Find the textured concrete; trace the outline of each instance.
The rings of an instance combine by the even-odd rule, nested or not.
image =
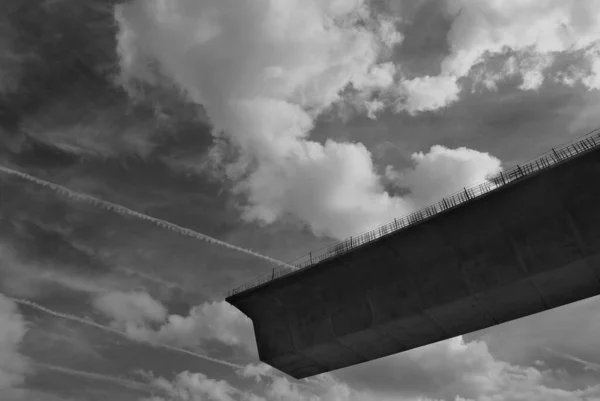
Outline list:
[[[296,378],[302,378],[375,359],[491,326],[600,294],[600,148],[512,184],[429,219],[315,266],[227,298],[229,302],[253,320],[260,360]]]

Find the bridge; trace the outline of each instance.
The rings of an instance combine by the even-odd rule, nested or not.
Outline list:
[[[596,130],[574,142],[554,149],[532,161],[515,167],[473,187],[467,188],[424,209],[342,242],[311,253],[294,262],[277,267],[252,282],[232,290],[225,299],[253,321],[260,360],[293,377],[299,379],[380,358],[506,322],[600,294],[600,132]]]

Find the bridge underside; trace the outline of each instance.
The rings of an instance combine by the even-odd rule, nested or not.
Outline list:
[[[297,272],[251,290],[231,296],[227,300],[253,320],[260,360],[295,378],[302,378],[365,362],[495,325],[600,294],[600,150],[595,150],[502,188],[408,228],[302,271]]]

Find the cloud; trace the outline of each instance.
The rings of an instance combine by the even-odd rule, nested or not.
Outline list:
[[[171,380],[160,377],[155,377],[151,374],[146,374],[153,386],[166,395],[150,399],[146,399],[142,401],[168,401],[181,399],[192,400],[208,399],[214,401],[246,400],[251,401],[315,401],[319,400],[328,401],[361,400],[344,384],[339,382],[330,375],[321,375],[317,378],[310,379],[308,384],[290,382],[286,377],[272,377],[260,387],[255,389],[241,389],[224,380],[218,380],[211,378],[204,374],[185,371],[178,374]]]
[[[64,257],[62,265],[58,261],[51,261],[33,252],[26,253],[15,249],[9,244],[0,244],[0,287],[5,293],[20,297],[36,298],[67,289],[94,294],[102,294],[112,289],[127,288],[134,284],[133,280],[111,274],[93,275],[75,272],[64,269],[69,265]],[[71,263],[79,267],[78,263]]]
[[[600,351],[597,346],[597,334],[600,329],[600,297],[596,296],[531,316],[526,319],[521,319],[505,323],[491,330],[485,330],[477,334],[484,336],[493,353],[502,359],[516,363],[525,363],[529,360],[540,357],[546,353],[542,350],[549,348],[556,353],[569,354],[579,359],[594,362],[600,361]]]
[[[191,373],[186,371],[178,374],[175,379],[171,382],[161,377],[153,378],[152,383],[156,388],[167,394],[167,398],[156,397],[149,399],[145,399],[146,401],[153,400],[157,401],[162,400],[174,400],[178,399],[193,400],[207,399],[213,401],[233,401],[237,398],[236,395],[241,394],[239,390],[232,386],[226,380],[214,380],[201,373]]]
[[[362,144],[329,140],[318,142],[309,138],[317,116],[332,110],[339,102],[348,102],[373,118],[387,108],[412,114],[440,109],[458,100],[463,87],[462,79],[469,76],[475,67],[495,55],[506,56],[497,69],[473,75],[491,89],[504,77],[520,75],[520,90],[537,90],[543,82],[557,52],[574,52],[592,49],[600,37],[594,23],[600,16],[589,0],[583,2],[547,0],[542,4],[516,1],[496,2],[450,0],[444,4],[453,20],[447,38],[450,52],[441,62],[439,75],[411,76],[390,60],[391,49],[405,40],[393,17],[381,13],[362,0],[254,2],[242,5],[233,0],[195,2],[184,0],[168,3],[154,0],[133,2],[117,7],[118,37],[122,84],[129,88],[140,82],[150,85],[178,88],[190,100],[204,106],[218,136],[224,134],[239,156],[236,160],[227,162],[224,176],[232,182],[231,192],[237,197],[245,221],[267,224],[289,218],[308,226],[315,235],[341,239],[378,225],[412,210],[414,203],[386,192],[371,154]],[[595,82],[590,74],[580,76],[580,82]],[[223,154],[221,140],[217,151],[208,154]],[[198,165],[205,164],[199,154]]]
[[[454,400],[458,396],[466,399],[483,401],[546,400],[587,400],[600,396],[600,386],[591,386],[580,389],[564,389],[553,370],[544,370],[531,366],[514,365],[496,358],[492,355],[484,342],[474,341],[465,343],[461,336],[453,339],[437,343],[378,360],[348,368],[334,375],[357,390],[378,394],[384,397],[424,397],[434,399]]]
[[[461,336],[399,354],[340,370],[330,374],[319,375],[297,383],[277,375],[269,366],[249,364],[237,370],[237,374],[243,379],[254,379],[258,387],[254,393],[239,389],[224,381],[211,379],[202,374],[181,373],[171,382],[163,378],[155,379],[154,384],[169,394],[185,394],[192,399],[200,397],[217,400],[235,399],[240,396],[260,398],[270,400],[394,400],[450,400],[459,397],[470,400],[487,401],[545,400],[549,399],[585,401],[600,396],[600,387],[591,384],[587,387],[576,388],[572,385],[565,386],[565,374],[545,367],[544,363],[526,364],[514,364],[495,358],[484,341],[465,342]],[[157,329],[142,325],[127,334],[132,338],[148,341],[160,341],[187,347],[197,347],[210,340],[216,340],[231,346],[248,346],[248,342],[254,342],[250,321],[234,308],[222,302],[213,302],[197,306],[191,310],[189,316],[170,315]],[[122,318],[132,317],[133,322],[139,314],[129,313]]]
[[[262,377],[267,375],[267,373],[271,372],[273,368],[269,365],[262,363],[256,365],[252,364],[248,364],[242,369],[238,370],[237,374],[244,378],[254,378],[258,382],[262,382]]]
[[[193,307],[187,316],[182,316],[174,314],[168,316],[166,321],[154,334],[158,340],[179,346],[198,347],[207,341],[218,341],[226,345],[243,347],[253,355],[257,355],[253,326],[251,320],[225,301],[217,301],[203,304]]]
[[[394,94],[382,104],[375,103],[376,112],[385,109],[387,104],[395,104],[395,111],[405,110],[410,114],[447,107],[458,100],[462,90],[470,85],[496,91],[499,82],[509,80],[520,90],[538,90],[549,79],[568,85],[579,83],[589,90],[600,89],[600,12],[594,0],[556,0],[528,1],[510,0],[499,2],[491,2],[483,0],[446,0],[434,2],[420,2],[416,5],[397,2],[395,13],[403,16],[407,26],[405,43],[417,40],[424,29],[419,24],[418,29],[411,26],[424,21],[410,21],[415,9],[428,15],[445,15],[435,20],[438,27],[450,22],[446,35],[446,49],[436,49],[436,53],[426,57],[430,42],[420,43],[418,54],[410,54],[410,59],[402,59],[396,69],[402,71],[411,69],[414,76],[398,72],[399,81],[397,86],[388,88]],[[425,57],[420,68],[410,66],[420,57]],[[570,57],[569,64],[556,62],[561,57]],[[411,50],[400,48],[400,54]],[[429,75],[437,69],[439,75]],[[434,31],[426,37],[437,36]],[[426,69],[427,74],[419,76]],[[434,29],[428,26],[428,32]]]
[[[396,186],[408,189],[411,193],[404,198],[409,200],[415,205],[424,205],[431,204],[450,194],[467,187],[483,182],[489,177],[501,171],[501,164],[500,160],[488,154],[465,148],[450,149],[436,144],[426,153],[420,152],[410,155],[414,163],[413,168],[398,172],[389,165],[386,170],[386,175]]]
[[[342,99],[341,91],[351,84],[363,94],[393,84],[395,66],[379,62],[380,51],[402,38],[393,35],[392,24],[371,16],[363,0],[254,2],[241,4],[235,1],[182,1],[167,3],[157,1],[132,2],[118,8],[117,17],[120,26],[119,47],[123,82],[140,81],[158,84],[167,79],[182,89],[190,99],[203,105],[212,121],[215,132],[225,131],[243,156],[227,170],[235,184],[233,192],[246,198],[242,209],[245,220],[267,223],[291,215],[310,226],[316,234],[342,237],[369,224],[379,223],[382,216],[401,204],[400,200],[391,199],[379,185],[369,152],[360,144],[329,142],[324,145],[308,139],[315,117]],[[330,220],[341,221],[352,215],[357,222],[352,226],[338,228],[319,223],[322,215],[331,215]],[[308,199],[320,215],[315,216],[309,205],[303,205]]]
[[[224,301],[205,303],[191,308],[188,315],[168,314],[164,305],[146,293],[136,292],[125,293],[119,292],[112,292],[96,297],[93,302],[94,307],[112,320],[112,326],[124,331],[128,337],[141,341],[147,341],[194,349],[204,346],[207,341],[215,341],[230,346],[237,346],[247,350],[253,356],[257,355],[252,321],[235,308]]]
[[[537,89],[543,83],[545,70],[553,63],[552,56],[557,53],[585,51],[587,60],[593,64],[598,56],[596,50],[600,43],[600,12],[594,0],[566,0],[522,1],[514,0],[499,2],[460,0],[450,0],[446,2],[449,13],[455,16],[447,37],[451,53],[442,61],[442,74],[463,77],[467,76],[473,67],[495,54],[505,54],[510,51],[517,53],[522,61],[515,64],[514,58],[506,59],[509,68],[496,75],[496,79],[517,73],[522,75],[523,80],[520,89]],[[590,89],[598,88],[594,83],[594,69],[592,68],[578,78]]]
[[[0,294],[0,391],[4,393],[21,385],[25,379],[25,375],[31,371],[30,361],[19,352],[19,347],[23,338],[27,332],[27,328],[24,319],[18,311],[14,302]]]
[[[405,110],[412,114],[424,111],[436,110],[444,107],[457,100],[461,89],[457,82],[457,78],[450,75],[442,75],[438,76],[424,76],[402,81],[400,85],[400,91],[405,93],[406,100],[396,106],[396,111]]]
[[[142,325],[148,322],[163,322],[167,315],[167,310],[161,303],[155,300],[149,295],[143,292],[109,292],[93,298],[93,306],[107,316],[120,323],[126,323],[136,325]]]
[[[239,151],[241,157],[228,165],[225,176],[233,181],[232,193],[240,197],[242,215],[245,220],[268,224],[290,217],[307,225],[316,235],[343,238],[385,222],[410,210],[406,201],[385,191],[370,152],[361,144],[328,140],[322,143],[308,139],[316,118],[337,102],[348,100],[362,102],[373,115],[396,96],[409,99],[396,107],[414,112],[438,108],[440,104],[457,99],[458,87],[454,78],[425,77],[402,82],[403,92],[397,88],[395,64],[385,61],[384,54],[403,39],[391,17],[378,16],[363,0],[254,2],[241,4],[235,1],[180,1],[168,3],[156,0],[132,2],[118,7],[116,15],[120,29],[121,80],[126,85],[141,81],[153,85],[176,85],[192,100],[203,105],[214,126],[214,133],[225,132],[232,145]],[[382,102],[371,96],[379,91],[392,98]]]
[[[400,354],[326,374],[319,375],[300,381],[291,381],[285,376],[267,375],[251,389],[236,387],[223,380],[215,380],[203,374],[193,374],[187,371],[179,374],[171,381],[164,378],[149,376],[154,386],[166,392],[167,396],[158,400],[170,400],[182,395],[186,399],[197,399],[226,400],[239,398],[244,399],[277,401],[281,400],[316,401],[380,401],[384,400],[421,401],[447,400],[462,401],[515,401],[524,400],[591,401],[600,397],[600,386],[592,385],[582,388],[564,387],[559,379],[559,372],[530,366],[515,365],[496,359],[483,342],[464,342],[461,336]],[[252,378],[247,372],[257,367],[249,364],[247,368],[237,372],[241,378]]]
[[[154,134],[160,121],[150,119],[140,120],[140,115],[151,115],[152,111],[138,105],[131,105],[126,95],[111,85],[109,76],[115,67],[117,56],[114,47],[114,27],[110,8],[87,2],[67,1],[37,2],[26,8],[17,0],[7,0],[2,3],[5,11],[0,19],[1,42],[2,46],[0,84],[2,99],[2,127],[10,131],[15,144],[20,141],[23,146],[14,146],[17,154],[29,145],[39,144],[86,158],[93,157],[103,158],[130,155],[147,158],[156,146]],[[39,30],[30,30],[28,26],[38,26]],[[73,29],[75,19],[78,25]]]

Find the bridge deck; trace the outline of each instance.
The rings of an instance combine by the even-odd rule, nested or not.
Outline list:
[[[408,226],[327,258],[315,265],[248,288],[230,296],[226,299],[253,320],[260,359],[295,378],[302,378],[375,359],[470,332],[600,294],[600,147],[569,145],[580,149],[570,157],[561,159],[558,153],[554,163],[500,185],[461,204],[439,211]]]

